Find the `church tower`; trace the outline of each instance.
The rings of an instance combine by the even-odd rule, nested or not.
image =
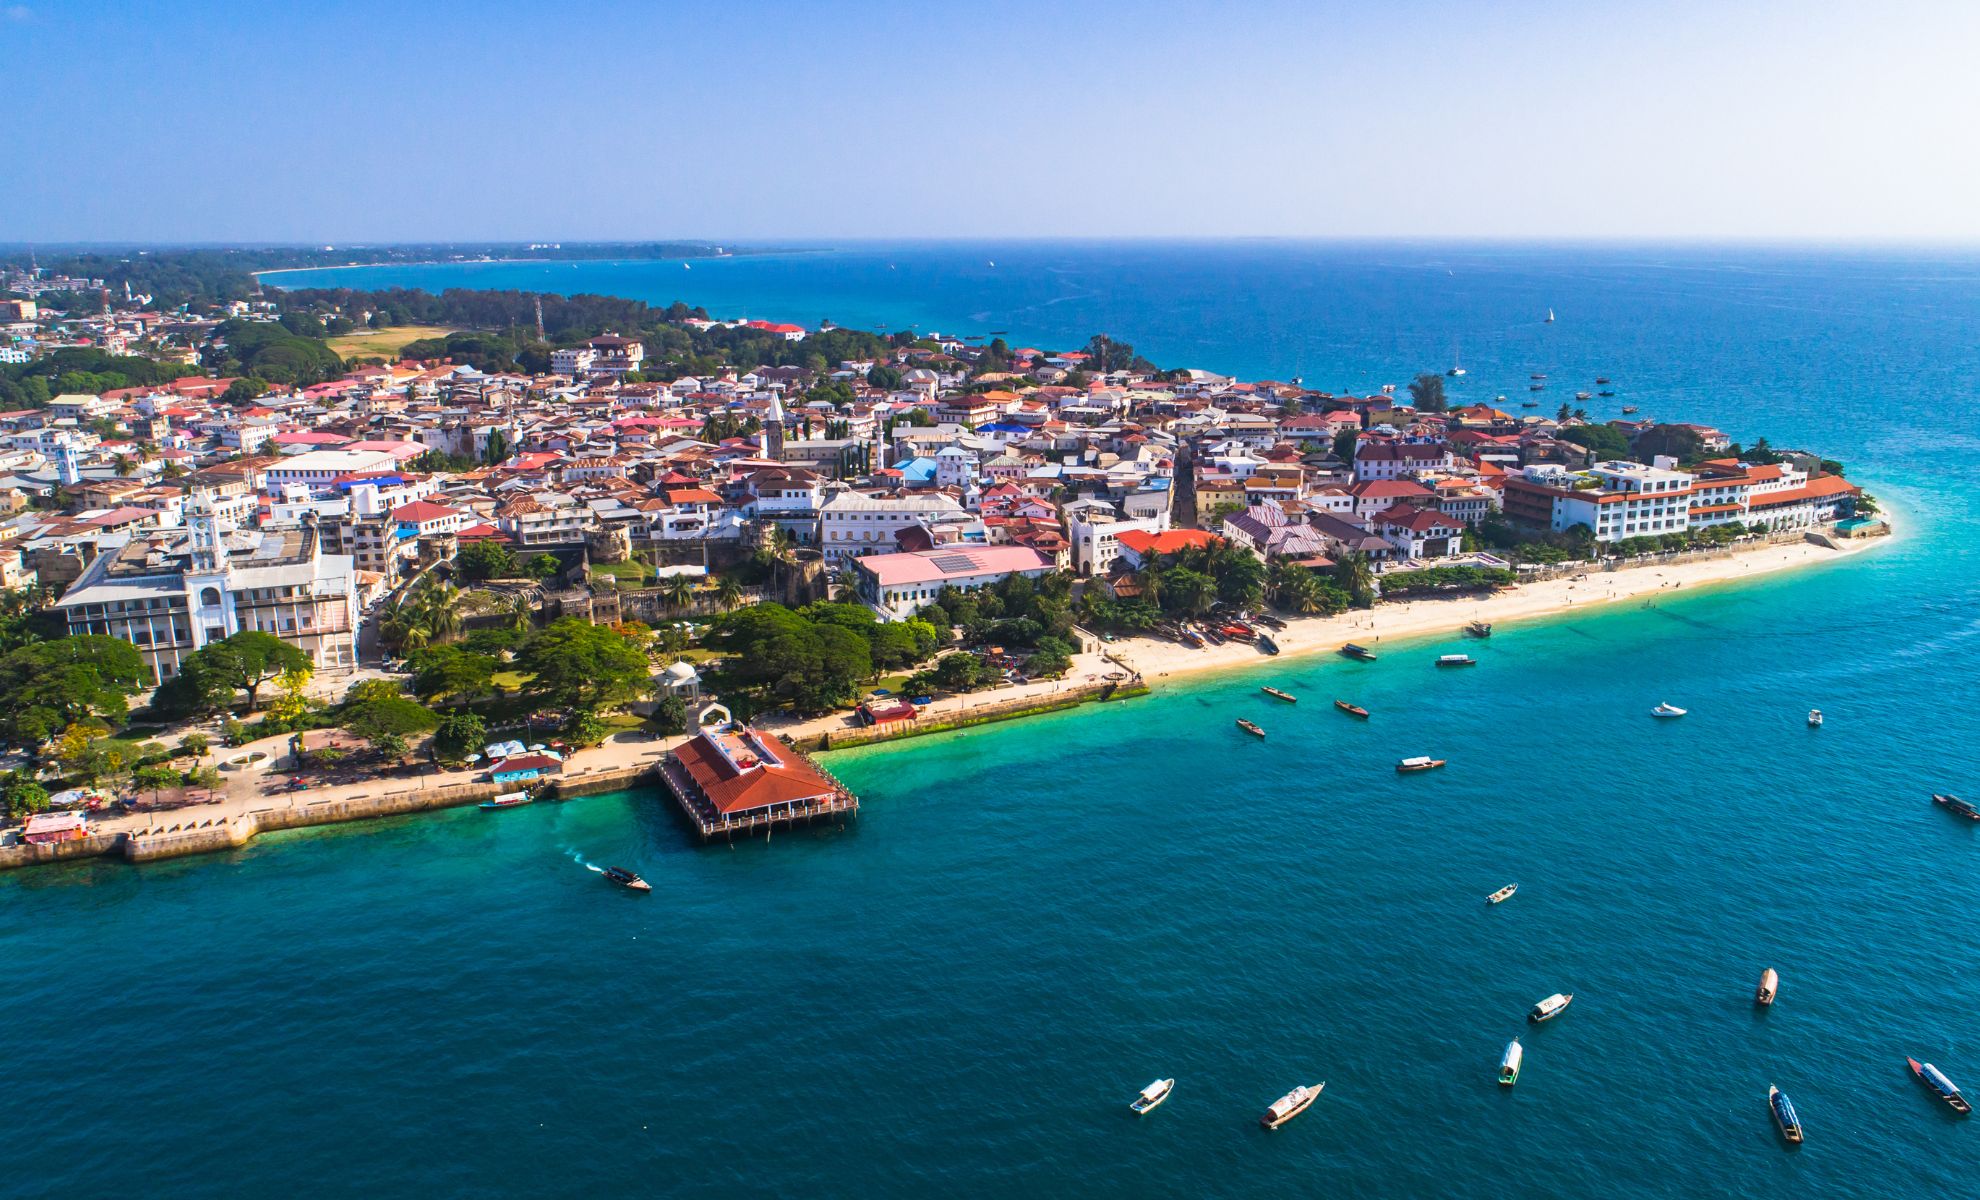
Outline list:
[[[785,416],[780,393],[772,392],[769,410],[764,422],[762,441],[764,457],[780,462],[785,443]]]

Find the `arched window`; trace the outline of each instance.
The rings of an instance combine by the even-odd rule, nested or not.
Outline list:
[[[218,607],[221,603],[221,595],[217,588],[209,586],[203,589],[200,596],[202,607]]]

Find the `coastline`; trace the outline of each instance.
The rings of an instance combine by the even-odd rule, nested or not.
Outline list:
[[[1107,645],[1102,653],[1081,653],[1064,679],[940,699],[923,709],[917,725],[887,738],[861,742],[860,750],[948,731],[978,708],[1009,705],[1030,699],[1045,704],[1057,696],[1091,689],[1111,671],[1137,671],[1148,688],[1159,689],[1163,682],[1333,652],[1351,640],[1374,647],[1383,641],[1460,631],[1468,622],[1511,623],[1565,616],[1642,597],[1719,585],[1741,584],[1763,575],[1846,560],[1898,539],[1902,527],[1883,515],[1892,532],[1883,536],[1837,542],[1834,547],[1805,540],[1770,544],[1715,557],[1675,563],[1651,563],[1612,570],[1591,570],[1582,576],[1525,583],[1490,595],[1400,602],[1329,616],[1286,617],[1286,629],[1272,633],[1282,652],[1275,660],[1240,640],[1199,649],[1150,637],[1125,638]],[[863,728],[850,713],[774,725],[776,731],[796,739],[830,736]]]
[[[276,274],[385,268],[490,265],[665,262],[683,262],[728,259],[769,255],[827,253],[830,247],[804,247],[732,251],[728,253],[641,258],[497,258],[411,261],[405,262],[361,262],[316,266],[270,268],[248,273],[260,284],[264,276]]]

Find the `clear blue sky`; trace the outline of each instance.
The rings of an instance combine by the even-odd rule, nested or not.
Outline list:
[[[0,171],[0,240],[772,239],[975,236],[1222,236],[1751,237],[1958,240],[1980,239],[1972,124],[1980,114],[1980,2],[1944,0],[1780,0],[1176,3],[1154,0],[963,5],[682,0],[644,4],[160,3],[0,0],[0,62],[7,63],[6,167]]]

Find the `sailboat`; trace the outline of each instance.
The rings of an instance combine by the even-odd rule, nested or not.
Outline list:
[[[1554,311],[1550,306],[1545,321],[1547,323],[1554,323],[1556,319]]]
[[[1453,365],[1446,373],[1448,377],[1464,377],[1467,373],[1461,364],[1461,356],[1454,344]]]

